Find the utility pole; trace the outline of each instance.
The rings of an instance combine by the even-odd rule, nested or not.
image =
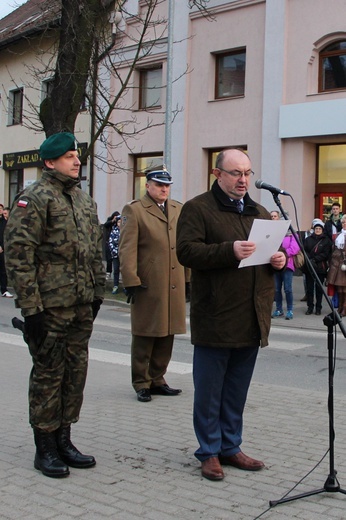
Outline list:
[[[171,169],[171,142],[172,110],[172,89],[173,67],[173,43],[174,21],[174,0],[168,0],[168,32],[167,55],[167,66],[166,89],[166,100],[165,123],[165,134],[164,157],[164,163],[169,173]]]

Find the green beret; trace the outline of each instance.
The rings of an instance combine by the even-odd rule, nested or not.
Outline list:
[[[66,132],[60,132],[52,135],[45,140],[42,144],[39,151],[40,156],[43,160],[48,159],[55,159],[63,155],[68,151],[78,149],[78,144],[75,137],[72,133]]]

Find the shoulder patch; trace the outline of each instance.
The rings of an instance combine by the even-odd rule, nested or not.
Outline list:
[[[17,207],[21,207],[26,208],[29,203],[28,201],[23,199],[19,199],[17,202]]]

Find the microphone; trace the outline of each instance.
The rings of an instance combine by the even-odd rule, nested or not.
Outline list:
[[[272,185],[268,184],[261,180],[257,180],[255,183],[256,188],[260,189],[264,189],[269,191],[273,194],[290,195],[289,193],[279,188],[273,187]]]

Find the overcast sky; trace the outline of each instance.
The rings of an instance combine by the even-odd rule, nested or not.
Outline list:
[[[0,19],[3,18],[25,2],[24,0],[0,0]]]

